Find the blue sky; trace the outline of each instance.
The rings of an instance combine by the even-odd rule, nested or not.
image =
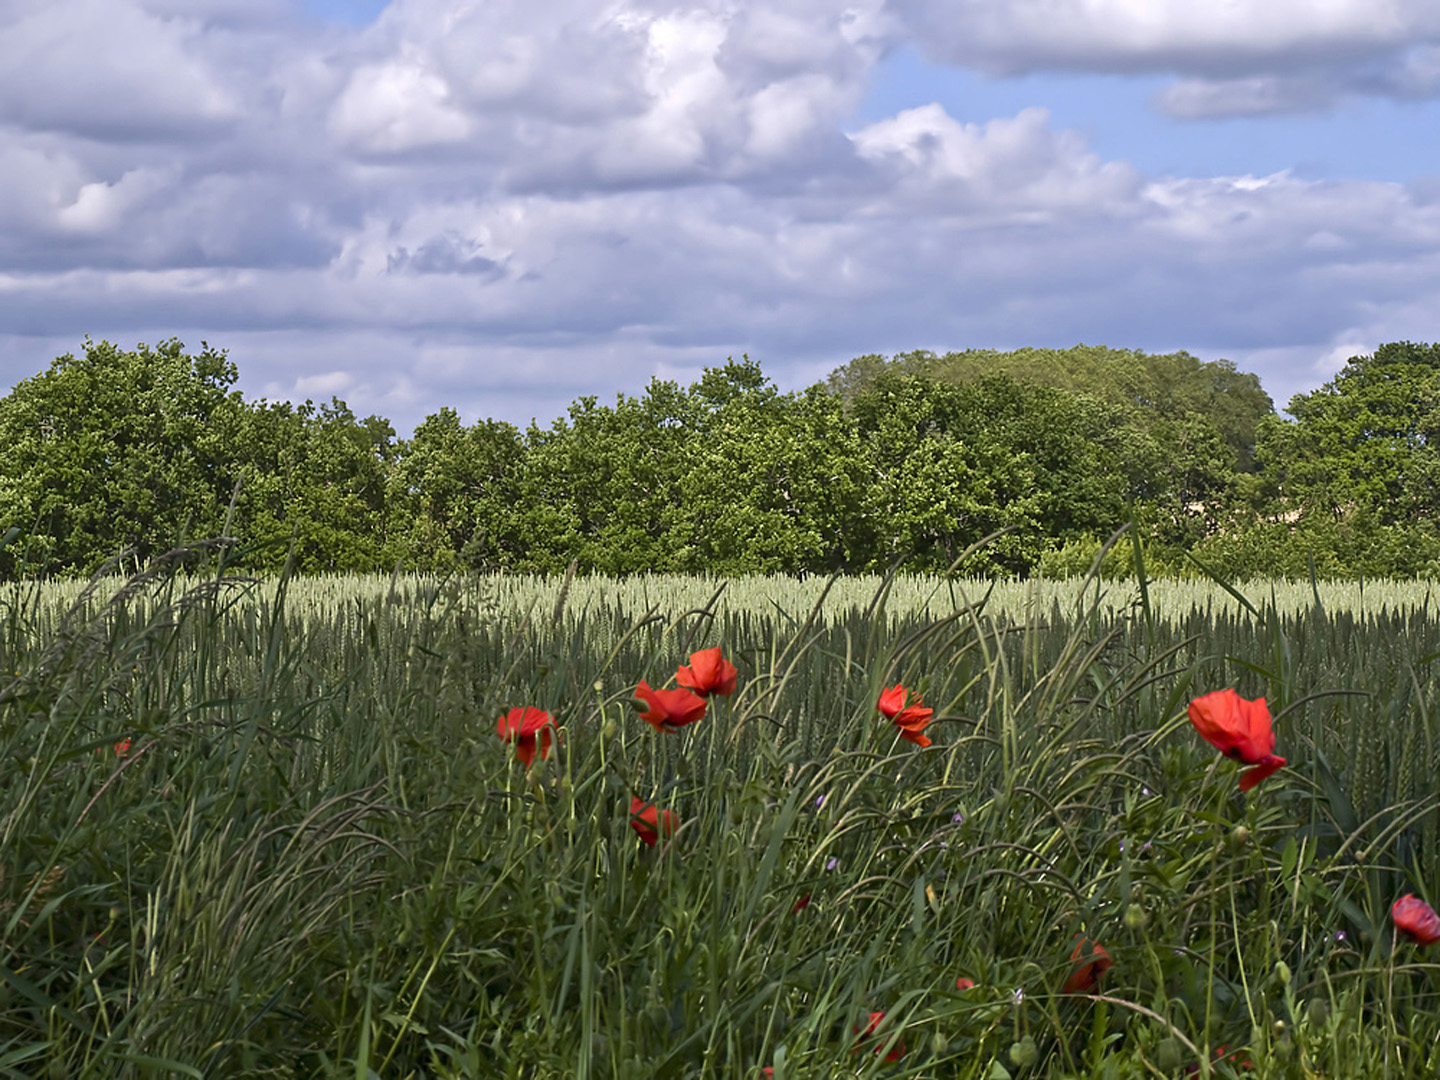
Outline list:
[[[402,432],[445,405],[464,416],[546,424],[582,394],[638,393],[653,376],[690,382],[706,367],[748,352],[784,390],[804,387],[860,353],[1097,344],[1226,359],[1257,373],[1280,406],[1386,340],[1440,340],[1440,7],[1423,0],[1226,0],[763,0],[485,0],[17,0],[0,11],[0,387],[35,373],[91,336],[129,345],[174,337],[228,348],[249,396],[343,398],[358,412],[387,415]]]

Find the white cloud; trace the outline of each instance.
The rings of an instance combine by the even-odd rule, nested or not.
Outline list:
[[[921,42],[945,58],[995,71],[1012,73],[1054,66],[1093,70],[1180,71],[1216,76],[1254,71],[1274,64],[1351,58],[1385,52],[1440,35],[1440,10],[1426,0],[1227,0],[1217,3],[1197,3],[1192,0],[895,0],[893,7]]]
[[[383,412],[404,429],[446,403],[475,415],[549,419],[579,394],[639,390],[654,371],[691,372],[747,351],[789,386],[867,351],[1089,342],[1255,359],[1266,379],[1319,379],[1310,364],[1357,343],[1440,337],[1440,200],[1433,185],[1307,181],[1294,175],[1148,177],[1035,108],[975,122],[930,103],[857,127],[848,123],[877,59],[907,31],[966,64],[1172,69],[1185,76],[1161,98],[1174,116],[1244,115],[1310,107],[1330,93],[1316,63],[1343,65],[1351,89],[1392,49],[1407,60],[1367,92],[1424,95],[1440,80],[1427,9],[1381,0],[1364,35],[1355,31],[1358,3],[1258,5],[970,0],[939,7],[920,2],[759,0],[555,0],[540,6],[515,0],[394,0],[377,23],[356,32],[226,0],[203,0],[188,15],[179,0],[24,0],[0,14],[0,370],[15,380],[34,371],[89,333],[128,344],[174,336],[230,347],[246,388],[294,398],[342,392],[356,412]],[[89,16],[72,34],[51,11]],[[9,30],[37,48],[19,57]]]
[[[449,87],[441,77],[418,63],[389,62],[355,69],[330,114],[330,131],[341,141],[370,154],[392,154],[465,140],[471,129],[466,116],[451,104]]]
[[[19,0],[0,13],[0,100],[6,120],[30,129],[71,132],[104,141],[184,139],[216,134],[238,117],[240,101],[197,56],[202,26],[191,20],[158,17],[125,0]]]

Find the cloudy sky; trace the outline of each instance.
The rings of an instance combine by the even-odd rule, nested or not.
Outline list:
[[[386,415],[402,433],[445,404],[478,417],[547,424],[581,394],[638,393],[653,375],[689,382],[705,367],[748,352],[785,389],[803,387],[860,353],[1089,343],[1228,358],[1259,375],[1278,404],[1324,381],[1350,356],[1390,340],[1440,341],[1440,6],[1429,0],[227,0],[0,0],[0,385],[7,388],[93,336],[126,346],[171,338],[228,348],[248,397],[343,398],[358,412]]]

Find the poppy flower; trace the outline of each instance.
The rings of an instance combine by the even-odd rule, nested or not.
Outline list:
[[[1392,919],[1397,929],[1417,944],[1428,945],[1440,942],[1440,917],[1427,903],[1411,894],[1407,894],[1395,902],[1392,908]]]
[[[858,1025],[854,1028],[857,1038],[857,1042],[875,1033],[885,1015],[883,1011],[870,1012],[868,1025],[862,1030]],[[905,1051],[903,1043],[897,1041],[883,1059],[887,1062],[893,1062],[899,1059]],[[889,1041],[888,1036],[881,1039],[874,1049],[874,1053],[879,1053],[884,1049],[885,1043]],[[852,1048],[851,1053],[858,1053],[862,1047],[858,1045]]]
[[[131,747],[131,741],[127,738],[122,738],[114,743],[113,748],[115,755],[123,757],[128,755]]]
[[[681,686],[690,688],[696,695],[707,696],[711,694],[732,695],[736,690],[737,669],[722,658],[720,647],[708,649],[691,653],[689,666],[678,667],[676,680]]]
[[[961,976],[955,980],[955,990],[963,992],[974,988],[976,984],[973,980],[967,977]]]
[[[1102,975],[1113,966],[1113,961],[1104,947],[1085,938],[1079,938],[1070,958],[1075,966],[1061,989],[1067,994],[1094,992]]]
[[[669,810],[658,810],[654,805],[646,803],[633,795],[630,810],[631,825],[642,841],[650,847],[654,847],[662,834],[667,839],[674,833],[678,823],[675,814]]]
[[[1243,700],[1232,688],[1208,694],[1193,700],[1188,707],[1189,718],[1199,734],[1224,755],[1253,767],[1241,775],[1239,787],[1247,792],[1286,764],[1286,759],[1274,755],[1275,738],[1270,714],[1264,698],[1251,701]]]
[[[538,746],[541,758],[548,758],[553,741],[554,721],[551,715],[541,710],[527,706],[512,709],[497,722],[497,734],[503,740],[516,743],[516,756],[528,768],[533,761]]]
[[[924,707],[920,694],[914,694],[912,699],[909,691],[900,684],[883,690],[877,703],[877,709],[895,724],[901,737],[922,747],[930,745],[932,741],[921,732],[931,721],[934,710]]]
[[[659,731],[675,730],[700,720],[705,714],[706,700],[687,689],[665,690],[653,690],[646,681],[641,680],[634,696],[648,706],[648,711],[642,711],[640,716]]]
[[[811,897],[808,893],[800,897],[795,903],[792,908],[792,914],[797,914],[809,905]]]

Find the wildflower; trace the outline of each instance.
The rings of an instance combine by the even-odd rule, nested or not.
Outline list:
[[[1067,994],[1094,992],[1097,987],[1101,976],[1113,966],[1113,962],[1104,947],[1083,937],[1078,940],[1071,957],[1072,963],[1076,965],[1065,982],[1062,991]]]
[[[497,734],[503,740],[516,743],[516,756],[528,768],[533,761],[538,746],[541,758],[548,758],[554,736],[554,718],[548,713],[533,707],[513,708],[497,721]]]
[[[647,682],[642,680],[636,691],[637,702],[643,702],[649,709],[641,712],[641,717],[659,731],[675,730],[700,720],[705,714],[706,700],[687,689],[665,690],[652,690]]]
[[[960,976],[955,980],[955,989],[962,992],[972,989],[976,986],[976,982],[968,977]]]
[[[831,857],[826,863],[824,868],[828,871],[833,871],[838,867],[839,863],[838,857]]]
[[[870,1012],[868,1025],[862,1030],[858,1025],[854,1028],[857,1038],[857,1045],[851,1049],[851,1054],[858,1053],[862,1047],[858,1043],[867,1037],[875,1034],[885,1015],[883,1011]],[[905,1051],[903,1043],[897,1041],[883,1059],[887,1062],[893,1062],[899,1059]],[[883,1051],[887,1039],[881,1039],[874,1049],[877,1054]]]
[[[811,897],[809,894],[805,894],[796,901],[792,908],[792,914],[797,914],[806,908],[810,903]]]
[[[630,810],[631,825],[644,843],[651,847],[655,847],[661,835],[668,839],[674,832],[678,824],[676,816],[671,810],[660,810],[633,795]]]
[[[921,696],[917,693],[910,702],[910,692],[900,684],[881,692],[877,705],[877,710],[894,723],[900,736],[922,747],[929,746],[932,741],[921,732],[931,721],[933,709],[923,707]]]
[[[1392,919],[1398,931],[1404,934],[1413,942],[1423,945],[1433,944],[1440,940],[1440,917],[1427,903],[1411,894],[1407,894],[1395,902],[1392,908]]]
[[[1220,1044],[1212,1048],[1212,1062],[1217,1063],[1228,1060],[1235,1069],[1253,1070],[1253,1063],[1248,1059],[1243,1059],[1239,1057],[1241,1050],[1237,1049],[1232,1050],[1228,1044]],[[1187,1066],[1186,1075],[1194,1075],[1200,1072],[1200,1066],[1198,1062]]]
[[[1233,759],[1254,767],[1242,774],[1239,787],[1247,792],[1286,764],[1286,759],[1274,755],[1275,738],[1270,714],[1264,698],[1251,701],[1243,700],[1232,688],[1208,694],[1193,700],[1188,707],[1188,715],[1199,734],[1223,754]]]
[[[720,647],[693,652],[690,657],[690,665],[678,667],[676,680],[681,686],[688,687],[698,695],[707,696],[711,694],[732,695],[736,690],[737,669],[722,658]]]

